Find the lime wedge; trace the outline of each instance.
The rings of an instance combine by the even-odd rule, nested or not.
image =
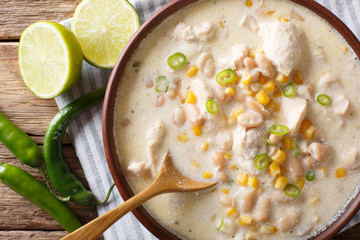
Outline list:
[[[96,67],[105,68],[112,68],[115,64],[123,48],[134,33],[138,28],[140,23],[138,15],[130,3],[125,0],[83,0],[76,8],[72,21],[71,29],[78,39],[83,51],[85,60]]]
[[[78,80],[81,72],[83,57],[81,47],[74,34],[68,29],[62,25],[54,22],[45,21],[35,23],[26,28],[22,34],[20,39],[18,56],[20,72],[27,87],[38,97],[46,99],[52,98],[71,88]]]

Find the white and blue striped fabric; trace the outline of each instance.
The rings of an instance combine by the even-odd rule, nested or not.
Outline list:
[[[72,123],[69,128],[69,133],[84,171],[87,180],[92,191],[99,199],[103,198],[113,181],[106,162],[102,139],[102,105],[98,105],[87,112],[83,114]],[[73,100],[82,95],[96,89],[106,85],[111,72],[111,70],[98,69],[90,65],[84,61],[80,79],[76,85],[69,91],[57,97],[56,101],[60,109]],[[137,240],[142,239],[157,239],[145,228],[141,224],[131,212],[121,219],[103,234],[106,240],[115,239]],[[359,39],[360,35],[360,0],[316,0],[321,4],[327,8],[340,18],[355,34]],[[138,13],[142,22],[171,0],[129,0]],[[101,215],[107,212],[123,202],[123,201],[117,189],[114,190],[109,203],[104,206],[97,207],[98,214]],[[353,226],[360,221],[360,211],[349,223],[346,228]],[[71,19],[63,22],[65,26],[70,27]]]

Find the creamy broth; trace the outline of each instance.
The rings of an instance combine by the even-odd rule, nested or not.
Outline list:
[[[145,204],[146,209],[168,229],[181,237],[188,239],[296,239],[305,238],[317,231],[335,216],[349,199],[359,183],[359,152],[360,131],[359,112],[356,106],[360,105],[359,87],[360,71],[357,57],[340,35],[324,21],[312,12],[291,2],[283,0],[259,1],[262,5],[254,1],[253,7],[247,7],[244,0],[205,0],[184,9],[169,18],[152,32],[142,43],[134,55],[121,82],[116,102],[115,133],[121,165],[134,192],[139,192],[150,184],[159,167],[161,158],[168,148],[176,167],[186,175],[201,181],[220,181],[214,189],[195,193],[178,193],[166,194],[156,197]],[[176,70],[172,69],[167,62],[168,57],[178,51],[186,55],[186,65]],[[220,85],[216,80],[217,73],[229,69],[238,76],[226,85]],[[270,163],[261,170],[255,168],[254,159],[261,154],[267,154]],[[277,124],[286,125],[290,131],[284,136],[269,133],[269,128]],[[301,190],[299,196],[291,197],[284,193],[286,181]],[[281,91],[288,82],[294,82],[296,94],[286,98]],[[205,108],[208,99],[216,101],[219,107],[218,113],[212,114]],[[317,103],[317,97],[322,93],[330,97],[331,103],[326,106]],[[156,81],[160,75],[166,77],[165,90]],[[305,180],[309,170],[316,174],[313,181]],[[188,70],[193,66],[199,68],[198,72]]]

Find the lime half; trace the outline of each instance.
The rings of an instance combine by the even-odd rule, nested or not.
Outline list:
[[[78,39],[83,51],[85,60],[96,67],[107,68],[112,68],[115,64],[122,50],[128,41],[138,28],[140,23],[138,15],[130,3],[125,0],[83,0],[76,8],[72,21],[71,29]]]
[[[18,56],[20,72],[27,87],[38,97],[47,99],[52,98],[71,88],[78,80],[81,72],[83,57],[81,47],[74,34],[69,29],[58,23],[46,21],[35,23],[29,26],[22,34],[20,39]]]

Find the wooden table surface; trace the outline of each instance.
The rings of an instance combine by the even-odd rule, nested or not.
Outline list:
[[[42,20],[60,21],[72,17],[75,7],[82,0],[0,0],[0,7],[0,111],[27,133],[42,149],[43,139],[48,124],[58,110],[55,100],[42,100],[34,96],[25,86],[19,73],[17,58],[18,40],[22,32],[29,24]],[[53,219],[40,209],[0,183],[0,239],[59,239],[67,233]],[[64,154],[71,169],[86,186],[86,180],[72,145],[68,136],[66,135],[63,142]],[[0,162],[10,163],[20,167],[41,180],[40,173],[22,164],[0,143]],[[73,204],[69,204],[83,224],[98,216],[95,208],[83,207]],[[360,224],[357,225],[336,236],[332,239],[360,239]]]

